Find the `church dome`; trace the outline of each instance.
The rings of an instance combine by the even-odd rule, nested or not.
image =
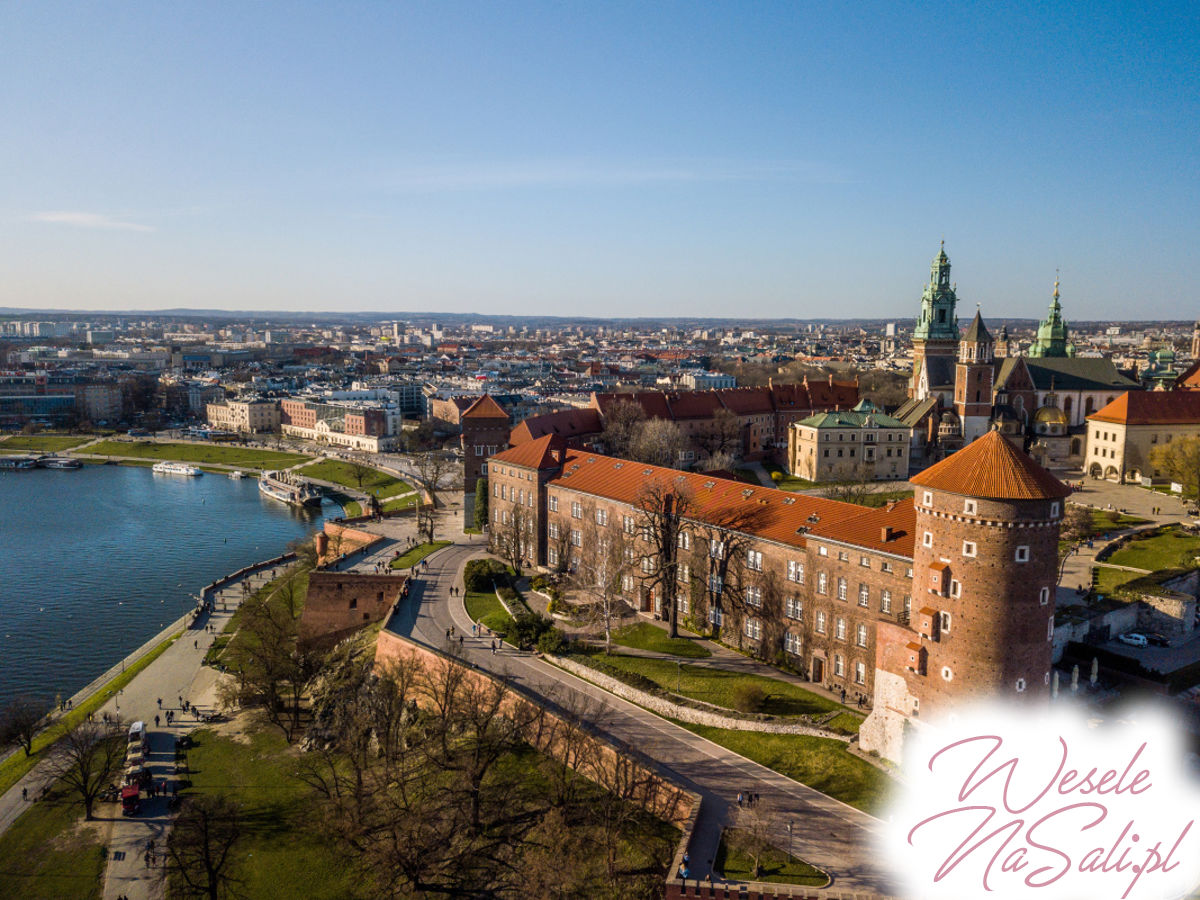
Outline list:
[[[1060,425],[1065,426],[1069,424],[1066,414],[1062,410],[1055,406],[1046,405],[1040,408],[1036,411],[1034,418],[1035,425]]]

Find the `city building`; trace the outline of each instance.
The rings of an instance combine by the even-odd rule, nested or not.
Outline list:
[[[477,480],[487,474],[487,461],[490,456],[507,447],[511,428],[511,417],[497,402],[485,393],[461,413],[460,419],[461,443],[464,462],[464,494],[475,494]]]
[[[209,403],[206,408],[207,423],[215,428],[244,433],[272,432],[280,428],[281,420],[280,407],[278,402],[273,400],[227,400],[220,403]]]
[[[489,462],[490,537],[496,545],[517,546],[526,564],[559,571],[588,571],[602,554],[608,577],[619,577],[621,597],[642,614],[678,620],[768,661],[785,654],[794,669],[873,710],[862,746],[897,759],[905,729],[921,718],[944,711],[960,699],[997,693],[1012,697],[1044,697],[1049,689],[1059,523],[1067,487],[994,430],[919,476],[914,501],[871,508],[624,460],[567,447],[553,434],[496,454]]]
[[[862,400],[851,410],[820,413],[792,424],[789,429],[788,470],[792,475],[814,482],[897,480],[907,479],[909,471],[908,455],[911,430],[905,423],[884,414],[868,400]]]
[[[1091,476],[1117,482],[1139,482],[1146,478],[1162,478],[1152,462],[1152,450],[1181,438],[1200,437],[1200,392],[1189,390],[1128,392],[1117,397],[1110,403],[1088,416],[1087,452],[1084,470]]]

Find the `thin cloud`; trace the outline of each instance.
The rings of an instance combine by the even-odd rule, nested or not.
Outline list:
[[[155,230],[153,227],[137,223],[119,220],[102,214],[79,211],[48,211],[32,214],[31,220],[49,224],[67,225],[72,227],[107,230],[118,230],[142,232],[151,232]]]
[[[389,189],[401,191],[432,191],[510,190],[528,188],[623,187],[655,184],[772,181],[831,184],[848,183],[853,180],[846,171],[832,166],[801,162],[735,164],[707,161],[653,165],[610,165],[582,162],[547,162],[504,165],[494,164],[467,164],[452,166],[414,166],[394,172],[385,182]]]

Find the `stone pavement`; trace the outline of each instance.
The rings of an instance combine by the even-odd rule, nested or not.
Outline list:
[[[509,678],[517,685],[552,702],[574,700],[595,704],[597,728],[651,758],[674,780],[703,796],[701,811],[689,848],[694,876],[702,877],[710,871],[722,827],[734,818],[738,792],[757,792],[772,810],[771,843],[787,849],[793,836],[786,829],[793,827],[796,854],[831,873],[833,892],[857,891],[865,897],[889,893],[888,878],[873,856],[880,821],[705,739],[535,657],[506,646],[499,653],[491,654],[489,637],[470,637],[472,623],[460,598],[449,599],[448,588],[462,585],[462,570],[468,560],[483,553],[482,539],[474,539],[436,552],[428,558],[430,565],[415,581],[407,603],[401,605],[384,627],[434,647],[447,650],[445,633],[452,624],[465,639],[452,645],[474,666]]]

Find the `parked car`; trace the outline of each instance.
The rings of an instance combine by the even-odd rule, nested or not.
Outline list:
[[[1150,633],[1146,635],[1148,643],[1152,646],[1163,647],[1169,647],[1169,640],[1163,635],[1156,633]]]
[[[1118,641],[1130,646],[1143,648],[1148,646],[1148,641],[1145,635],[1135,633],[1122,634],[1117,637]]]

